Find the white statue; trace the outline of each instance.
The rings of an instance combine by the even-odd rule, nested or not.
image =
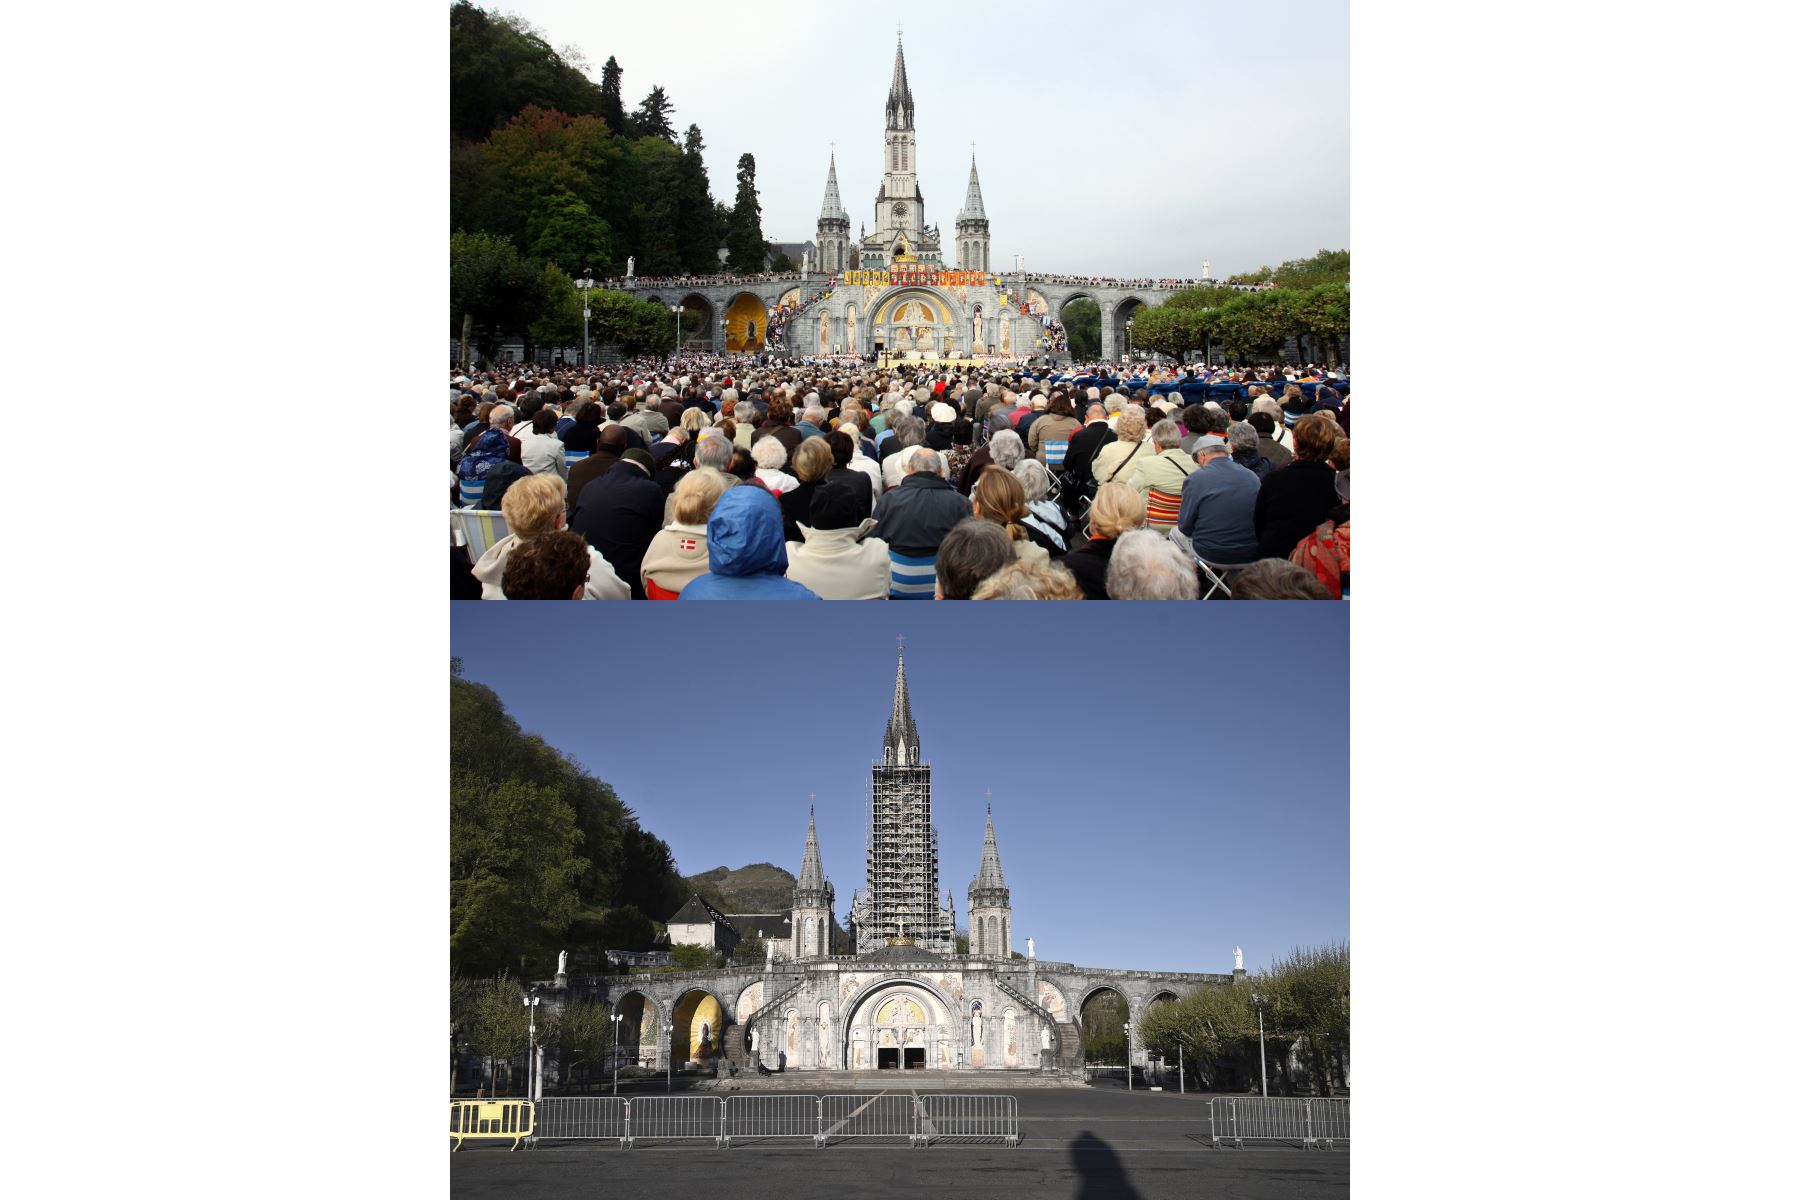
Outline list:
[[[775,951],[775,946],[773,940],[766,943],[766,967],[772,967]]]
[[[1051,1047],[1051,1032],[1048,1025],[1040,1025],[1041,1045],[1041,1050],[1048,1051]]]
[[[559,951],[559,956],[557,970],[558,975],[566,974],[567,954],[567,950]]]
[[[628,256],[626,277],[630,278],[634,277],[635,269],[635,256]]]
[[[1241,946],[1234,948],[1234,969],[1241,972],[1244,968],[1243,963],[1243,954]]]
[[[1028,937],[1027,941],[1028,959],[1035,960],[1035,943],[1034,938]]]

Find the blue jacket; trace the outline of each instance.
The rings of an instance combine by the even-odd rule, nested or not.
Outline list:
[[[1254,516],[1261,484],[1255,472],[1228,458],[1215,458],[1190,474],[1183,484],[1177,528],[1191,539],[1196,553],[1211,562],[1251,562],[1260,557]]]
[[[784,577],[788,565],[779,502],[758,484],[744,484],[727,490],[715,506],[707,525],[708,572],[693,579],[680,592],[680,600],[820,599],[813,591]]]

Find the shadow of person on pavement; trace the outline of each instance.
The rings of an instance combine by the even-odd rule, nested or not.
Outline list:
[[[1072,1165],[1081,1180],[1076,1200],[1141,1200],[1141,1194],[1133,1187],[1119,1158],[1107,1142],[1084,1129],[1072,1144],[1070,1152]]]

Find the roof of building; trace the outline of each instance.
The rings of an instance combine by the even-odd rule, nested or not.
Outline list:
[[[859,957],[859,961],[896,962],[909,962],[925,960],[940,960],[943,956],[917,945],[905,946],[889,944]]]
[[[730,924],[730,919],[696,893],[674,914],[668,918],[666,924],[696,924],[707,922],[718,924]]]
[[[761,936],[767,940],[787,939],[792,936],[791,914],[786,913],[767,913],[763,914],[733,914],[727,919],[742,937]]]

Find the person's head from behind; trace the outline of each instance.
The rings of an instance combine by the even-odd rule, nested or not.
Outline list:
[[[1255,428],[1246,422],[1238,421],[1228,426],[1225,434],[1229,449],[1234,456],[1241,453],[1255,455],[1259,444],[1258,434]]]
[[[1324,584],[1306,569],[1286,559],[1269,558],[1260,560],[1232,574],[1228,580],[1232,600],[1331,600],[1332,596]]]
[[[1327,460],[1342,432],[1334,419],[1324,413],[1314,413],[1301,418],[1294,427],[1294,439],[1293,452],[1296,460],[1322,462]]]
[[[694,450],[694,465],[698,468],[709,468],[721,471],[728,469],[735,447],[731,439],[715,429],[708,428],[700,438]]]
[[[588,544],[582,535],[566,530],[555,530],[522,542],[507,557],[502,576],[502,590],[508,600],[566,600],[582,598],[590,565]]]
[[[929,447],[919,446],[907,451],[902,451],[906,456],[904,463],[904,471],[906,475],[921,474],[933,474],[942,476],[946,469],[943,457]]]
[[[1034,504],[1045,498],[1051,487],[1051,479],[1047,468],[1035,458],[1021,460],[1013,469],[1013,473],[1022,486],[1027,505]]]
[[[1089,537],[1101,539],[1117,539],[1124,533],[1142,526],[1145,519],[1144,500],[1135,489],[1124,483],[1111,481],[1102,485],[1097,491],[1089,513]]]
[[[971,499],[974,515],[1002,526],[1013,540],[1023,540],[1028,536],[1020,522],[1027,511],[1023,486],[1008,468],[995,464],[986,467],[972,490]]]
[[[1104,407],[1099,404],[1089,404],[1086,409],[1085,422],[1092,423],[1105,419],[1106,414]]]
[[[490,412],[488,420],[490,427],[509,432],[513,426],[515,417],[513,408],[509,405],[499,404]]]
[[[841,428],[827,434],[825,440],[827,446],[831,453],[833,470],[847,468],[856,455],[856,440],[854,435]]]
[[[532,418],[532,428],[534,434],[545,435],[552,433],[557,425],[559,418],[553,410],[546,407],[538,410]]]
[[[832,469],[834,462],[829,445],[825,438],[816,435],[805,438],[796,449],[792,458],[793,472],[801,483],[817,483]],[[766,437],[765,441],[771,441],[776,439]]]
[[[1121,536],[1111,556],[1107,572],[1107,590],[1109,598],[1117,600],[1192,600],[1198,598],[1198,574],[1192,557],[1158,531],[1138,528]]]
[[[765,436],[753,443],[750,453],[758,469],[765,470],[779,470],[786,464],[788,456],[786,448],[779,438],[772,436]]]
[[[976,588],[971,598],[975,600],[1080,600],[1085,598],[1080,585],[1068,568],[1058,563],[1036,561],[1030,562],[1014,560],[992,574]]]
[[[530,475],[515,481],[505,492],[501,499],[501,511],[509,532],[523,541],[539,537],[562,527],[564,523],[566,484],[558,475],[548,473]]]
[[[1188,405],[1180,411],[1180,422],[1188,431],[1196,433],[1204,432],[1206,422],[1204,406],[1198,402]]]
[[[675,522],[687,525],[705,525],[720,496],[729,488],[736,485],[739,481],[720,470],[709,467],[699,467],[683,475],[673,490]]]
[[[1124,410],[1119,416],[1115,430],[1119,441],[1128,445],[1140,442],[1144,439],[1146,428],[1144,412],[1140,406],[1132,405]]]
[[[1000,526],[977,517],[967,517],[957,523],[945,536],[939,548],[936,564],[937,599],[968,599],[981,582],[1015,558],[1011,537]]]
[[[1017,432],[1009,428],[994,434],[989,443],[989,453],[994,463],[1009,470],[1019,462],[1024,455],[1023,441]]]
[[[1275,428],[1276,419],[1266,412],[1256,411],[1250,413],[1245,422],[1252,428],[1259,437],[1273,436]]]
[[[1180,429],[1174,421],[1165,418],[1156,422],[1150,431],[1151,439],[1158,453],[1179,448],[1181,437]]]

